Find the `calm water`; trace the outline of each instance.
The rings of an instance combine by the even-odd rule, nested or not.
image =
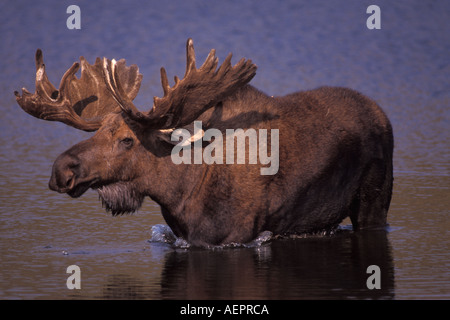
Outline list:
[[[382,30],[366,29],[367,5],[359,1],[313,1],[272,1],[203,1],[113,1],[76,1],[81,9],[81,30],[67,30],[66,25],[68,1],[18,1],[0,3],[0,109],[0,299],[68,299],[72,298],[193,299],[337,299],[450,299],[450,294],[450,199],[450,78],[449,54],[450,50],[450,7],[447,1],[375,1],[381,8]],[[164,224],[159,207],[149,199],[138,213],[131,216],[111,217],[102,208],[96,192],[90,191],[77,200],[52,192],[47,187],[52,163],[59,154],[77,142],[90,136],[62,124],[40,121],[24,113],[15,102],[13,91],[24,86],[34,91],[34,52],[38,47],[43,49],[50,79],[56,86],[67,68],[82,54],[92,63],[97,56],[126,58],[128,62],[138,64],[144,77],[137,105],[150,105],[153,96],[162,94],[159,82],[159,68],[164,65],[170,75],[182,75],[184,71],[184,43],[189,36],[195,40],[198,60],[204,59],[211,48],[215,48],[221,60],[232,50],[236,60],[244,56],[253,60],[260,68],[252,84],[271,95],[279,95],[323,85],[348,86],[358,90],[373,98],[383,107],[393,123],[395,140],[395,182],[388,229],[357,234],[352,232],[348,221],[343,221],[343,229],[332,236],[319,236],[287,240],[272,240],[257,246],[215,250],[185,249],[159,241],[150,242],[153,226]],[[81,290],[68,290],[66,268],[74,263],[81,268]],[[368,290],[366,268],[374,263],[381,269],[381,290]]]

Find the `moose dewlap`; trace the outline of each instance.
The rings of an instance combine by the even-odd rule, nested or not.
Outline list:
[[[55,159],[49,184],[50,189],[78,198],[90,188],[97,190],[105,208],[114,215],[132,212],[138,209],[147,195],[160,205],[163,217],[175,234],[195,245],[202,246],[249,242],[264,230],[280,235],[304,233],[333,228],[349,215],[355,230],[385,225],[391,197],[393,177],[392,169],[393,137],[391,124],[382,110],[374,101],[351,89],[326,87],[294,93],[281,97],[270,97],[248,84],[256,73],[256,65],[250,60],[242,59],[232,67],[230,53],[220,66],[214,50],[210,52],[202,66],[197,68],[192,39],[188,39],[186,47],[187,57],[186,71],[183,80],[176,77],[174,85],[170,87],[165,68],[160,68],[164,97],[154,97],[153,105],[148,112],[141,112],[132,102],[139,92],[142,77],[136,65],[126,66],[125,60],[97,59],[92,66],[82,57],[68,69],[62,78],[58,90],[48,81],[41,49],[36,51],[36,90],[33,94],[22,88],[22,94],[15,92],[17,103],[28,113],[43,120],[59,121],[78,129],[96,132],[92,137],[73,146]],[[239,144],[236,133],[242,133],[247,143]],[[81,65],[81,78],[75,75]],[[226,143],[233,141],[235,145],[228,147]]]

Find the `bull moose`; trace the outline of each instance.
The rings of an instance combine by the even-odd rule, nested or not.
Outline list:
[[[256,75],[256,65],[244,58],[232,67],[230,53],[219,68],[215,50],[211,50],[202,66],[197,68],[192,38],[187,40],[187,64],[184,79],[175,78],[175,84],[170,87],[165,69],[161,68],[163,98],[155,97],[152,109],[142,113],[132,102],[138,93],[142,78],[136,65],[127,66],[124,59],[118,61],[98,58],[92,66],[81,56],[81,76],[76,76],[80,63],[76,62],[64,73],[58,90],[48,81],[41,49],[36,52],[36,90],[33,95],[23,87],[21,95],[15,91],[17,103],[28,113],[43,120],[59,121],[80,130],[96,132],[92,137],[75,145],[57,157],[53,165],[49,189],[77,198],[90,188],[97,190],[105,209],[115,215],[134,212],[139,208],[147,195],[160,205],[163,217],[175,234],[196,246],[205,246],[249,242],[264,230],[279,235],[301,234],[334,228],[346,217],[350,217],[354,230],[385,226],[392,193],[393,175],[393,136],[391,124],[382,109],[371,99],[353,90],[345,88],[325,87],[278,97],[268,96],[247,83]],[[228,129],[278,130],[279,141],[276,149],[279,167],[275,174],[261,174],[260,165],[249,163],[174,163],[171,156],[175,145],[180,141],[172,138],[175,131],[181,129],[191,132],[195,121],[200,122],[205,129],[213,128],[223,133]],[[207,148],[214,140],[201,142],[200,148]],[[180,152],[196,152],[193,147]],[[275,142],[268,138],[267,147]],[[195,144],[193,136],[187,143]]]

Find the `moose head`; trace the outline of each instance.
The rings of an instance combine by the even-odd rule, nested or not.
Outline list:
[[[161,81],[164,94],[162,98],[154,97],[153,107],[147,112],[140,112],[133,102],[140,88],[142,77],[136,64],[127,67],[124,59],[118,61],[97,58],[94,65],[90,65],[84,57],[80,57],[81,65],[81,78],[75,76],[80,67],[77,61],[63,75],[58,90],[53,86],[46,74],[42,51],[38,49],[36,53],[36,91],[33,95],[24,88],[21,95],[15,92],[17,102],[26,112],[37,118],[52,121],[59,121],[80,130],[96,132],[94,136],[73,146],[58,157],[53,166],[49,188],[60,193],[66,193],[72,197],[79,197],[90,188],[97,190],[106,209],[114,215],[132,212],[140,207],[144,198],[148,193],[148,184],[163,184],[168,175],[163,174],[171,164],[162,160],[162,156],[170,146],[170,138],[166,138],[173,130],[189,125],[204,112],[249,82],[255,76],[256,66],[249,60],[241,59],[235,66],[231,65],[231,53],[227,56],[222,65],[217,69],[218,59],[215,55],[215,49],[211,50],[202,66],[197,68],[192,38],[188,40],[186,45],[187,59],[186,71],[183,79],[175,78],[175,84],[170,88],[165,69],[161,67]]]

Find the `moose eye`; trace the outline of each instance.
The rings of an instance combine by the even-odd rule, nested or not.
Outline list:
[[[121,144],[128,148],[130,148],[133,146],[134,140],[132,138],[126,137],[128,138],[125,138],[121,140],[120,141]]]

